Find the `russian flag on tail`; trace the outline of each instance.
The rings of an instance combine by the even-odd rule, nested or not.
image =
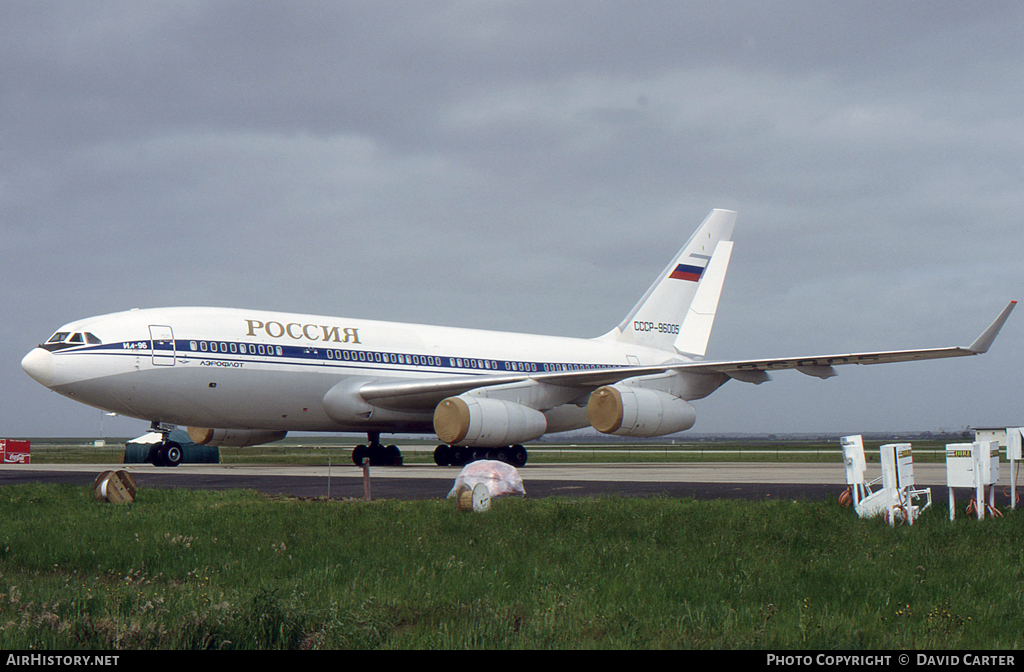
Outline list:
[[[669,277],[675,279],[685,280],[695,282],[699,281],[705,269],[702,267],[684,264],[679,264],[672,272]]]

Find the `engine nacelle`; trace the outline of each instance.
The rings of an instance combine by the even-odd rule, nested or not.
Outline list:
[[[263,430],[213,429],[193,427],[188,427],[187,431],[190,439],[198,445],[242,447],[274,442],[283,439],[287,435],[287,431]]]
[[[441,401],[435,409],[433,420],[434,429],[439,439],[446,444],[473,447],[502,447],[536,439],[547,432],[547,420],[543,413],[527,406],[503,400],[465,395],[447,398]]]
[[[599,388],[590,395],[587,407],[587,416],[592,426],[602,433],[636,437],[655,437],[689,429],[694,425],[696,418],[695,408],[685,400],[661,391],[616,384]]]

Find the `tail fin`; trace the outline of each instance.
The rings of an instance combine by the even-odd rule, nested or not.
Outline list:
[[[622,322],[614,329],[603,337],[703,358],[709,337],[732,248],[730,239],[736,218],[735,211],[714,209]]]

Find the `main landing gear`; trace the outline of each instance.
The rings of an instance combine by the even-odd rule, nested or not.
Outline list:
[[[383,446],[380,442],[380,432],[368,432],[369,445],[361,444],[355,447],[352,454],[353,463],[357,466],[362,466],[364,458],[369,458],[371,466],[402,466],[403,458],[399,449],[396,445]]]
[[[472,448],[442,444],[436,447],[434,454],[434,461],[439,466],[462,466],[477,460],[495,460],[507,463],[518,468],[526,465],[528,454],[525,448],[518,444],[506,447],[492,448]]]
[[[441,444],[434,449],[434,462],[440,466],[462,466],[477,460],[496,460],[518,467],[524,466],[528,458],[527,450],[520,444],[495,448],[473,448]],[[403,466],[403,456],[396,445],[381,445],[379,432],[368,432],[368,444],[357,445],[352,451],[352,461],[357,466],[362,466],[364,459],[369,459],[371,466]]]

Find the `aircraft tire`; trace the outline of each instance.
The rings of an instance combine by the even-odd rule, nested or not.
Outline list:
[[[452,461],[451,448],[445,444],[441,444],[436,447],[434,451],[434,461],[437,466],[452,466]]]
[[[528,454],[526,450],[522,445],[516,444],[511,447],[510,464],[518,468],[526,465],[528,458]]]
[[[160,451],[164,465],[170,467],[176,467],[182,462],[183,454],[182,447],[177,443],[172,441],[164,443]]]
[[[389,466],[403,466],[403,458],[399,448],[395,445],[389,445],[383,450],[384,456],[384,462]]]
[[[363,458],[369,457],[368,452],[368,447],[363,444],[359,444],[353,449],[352,456],[352,461],[355,466],[362,466]]]
[[[463,466],[471,460],[472,452],[463,447],[457,446],[451,446],[451,466]]]
[[[148,454],[147,461],[154,466],[159,467],[166,466],[163,455],[163,444],[158,443],[152,446],[151,447]]]

